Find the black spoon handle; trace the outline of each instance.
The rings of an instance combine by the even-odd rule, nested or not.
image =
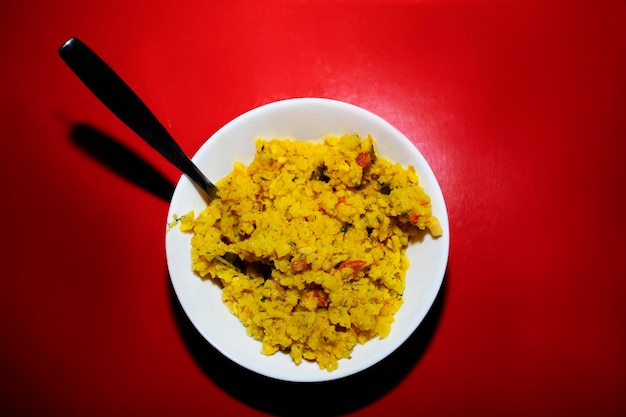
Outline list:
[[[213,199],[217,197],[217,187],[212,183],[206,177],[188,157],[161,123],[149,109],[125,82],[93,51],[77,38],[71,38],[60,47],[59,54],[66,64],[105,106],[132,130],[166,158],[185,174]]]

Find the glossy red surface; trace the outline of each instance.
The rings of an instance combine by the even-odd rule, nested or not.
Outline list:
[[[626,4],[622,1],[553,2],[519,1],[247,1],[58,1],[4,1],[0,7],[2,23],[0,81],[1,129],[0,156],[3,202],[1,212],[3,283],[0,293],[0,375],[0,415],[109,416],[113,415],[248,416],[280,415],[421,416],[617,416],[626,414],[626,326],[624,248],[626,197]],[[445,285],[433,311],[408,343],[380,366],[344,381],[318,385],[292,385],[266,380],[236,367],[205,343],[189,326],[170,289],[164,251],[164,232],[169,194],[180,174],[130,132],[95,99],[57,57],[57,48],[70,36],[80,37],[121,73],[191,155],[219,127],[242,112],[277,99],[314,96],[344,100],[378,113],[405,133],[425,155],[439,179],[447,201],[452,242]]]

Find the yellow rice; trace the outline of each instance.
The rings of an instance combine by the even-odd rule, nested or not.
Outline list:
[[[289,354],[297,365],[303,360],[316,361],[320,368],[331,371],[337,368],[339,359],[349,358],[354,347],[376,337],[383,338],[388,335],[396,313],[401,306],[408,260],[404,253],[411,240],[427,229],[434,237],[443,234],[437,218],[431,214],[430,199],[419,184],[414,167],[405,168],[378,156],[371,135],[362,140],[358,135],[328,136],[323,143],[256,139],[256,157],[248,167],[236,162],[233,171],[218,183],[219,198],[212,201],[195,219],[193,212],[181,217],[180,230],[192,231],[192,263],[194,271],[205,279],[213,279],[223,287],[222,300],[245,326],[249,335],[262,343],[261,353],[268,355],[281,351]],[[244,262],[244,272],[233,266],[232,255]]]

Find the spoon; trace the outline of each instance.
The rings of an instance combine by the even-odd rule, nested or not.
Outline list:
[[[70,37],[59,49],[59,55],[68,66],[102,103],[126,125],[167,159],[197,185],[212,200],[217,198],[218,189],[198,168],[184,152],[157,118],[125,82],[104,61],[79,39]]]
[[[198,186],[212,200],[217,198],[218,189],[198,168],[189,158],[157,118],[124,81],[103,60],[81,41],[76,38],[71,38],[59,48],[59,54],[66,64],[105,106],[132,130],[166,158]],[[220,261],[242,272],[245,272],[245,265],[238,255],[227,251],[222,257],[218,257]]]

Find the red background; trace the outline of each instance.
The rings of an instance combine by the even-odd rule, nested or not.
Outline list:
[[[2,285],[0,292],[0,374],[0,415],[122,416],[126,415],[235,416],[292,415],[408,416],[617,416],[626,414],[626,326],[624,248],[626,197],[626,4],[622,1],[219,1],[7,1],[1,4],[0,142]],[[70,36],[78,36],[108,61],[146,101],[188,153],[193,154],[207,137],[232,118],[259,105],[283,98],[317,96],[347,101],[377,113],[403,131],[423,153],[439,178],[449,209],[451,248],[445,284],[434,308],[416,334],[389,359],[373,369],[346,380],[320,385],[293,385],[267,380],[239,369],[206,344],[191,328],[172,294],[164,256],[164,233],[169,194],[180,174],[111,115],[61,62],[56,50]]]

